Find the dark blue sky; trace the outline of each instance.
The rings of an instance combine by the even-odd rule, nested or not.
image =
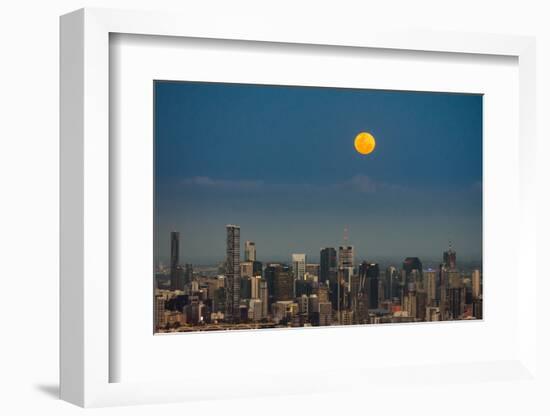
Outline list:
[[[256,242],[259,260],[286,260],[294,252],[306,252],[312,261],[318,261],[319,247],[341,245],[344,227],[349,226],[349,240],[356,248],[357,258],[375,261],[380,257],[401,259],[404,255],[438,259],[451,239],[461,259],[481,260],[482,213],[482,97],[477,95],[323,88],[287,87],[213,83],[155,82],[155,172],[157,228],[157,253],[165,263],[169,252],[169,231],[181,231],[181,261],[202,264],[224,260],[226,223],[240,224],[242,241],[250,239]],[[353,143],[356,133],[368,130],[376,137],[376,151],[366,156],[356,153]]]

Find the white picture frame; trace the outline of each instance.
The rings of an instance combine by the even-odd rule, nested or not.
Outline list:
[[[61,337],[60,341],[61,379],[60,398],[83,407],[193,400],[199,398],[226,397],[279,393],[272,389],[270,393],[254,382],[240,388],[221,391],[209,391],[180,382],[111,382],[110,364],[118,358],[110,346],[110,308],[113,308],[109,276],[112,265],[109,249],[110,205],[110,172],[113,168],[109,146],[110,88],[109,65],[109,38],[112,33],[139,35],[232,40],[341,47],[370,48],[389,50],[426,51],[445,54],[502,55],[518,58],[519,71],[519,115],[520,213],[517,219],[519,226],[519,261],[529,269],[521,278],[533,293],[520,299],[520,314],[536,306],[535,288],[537,276],[534,257],[536,244],[535,153],[535,42],[533,38],[516,36],[458,33],[400,32],[374,29],[367,31],[342,26],[335,30],[308,25],[307,30],[300,26],[281,27],[251,20],[244,16],[240,22],[227,22],[222,19],[206,24],[205,19],[190,15],[97,9],[83,9],[61,17]],[[443,371],[453,371],[458,378],[469,382],[469,374],[491,373],[513,382],[538,383],[536,355],[537,339],[537,321],[517,316],[521,323],[517,356],[497,362],[457,364],[450,361],[417,369],[383,368],[370,373],[382,378],[389,375],[400,378],[417,377],[420,370],[427,380]],[[353,378],[356,370],[343,366],[331,374],[339,379]],[[286,383],[285,374],[271,374],[271,386]],[[348,384],[336,383],[331,388],[336,390],[347,389]],[[311,392],[311,386],[300,391],[299,385],[293,385],[294,392]],[[474,378],[471,382],[479,382],[483,377]]]

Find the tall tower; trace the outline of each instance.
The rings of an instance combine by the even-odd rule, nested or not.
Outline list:
[[[239,316],[240,294],[240,241],[240,227],[236,225],[227,225],[226,228],[227,233],[226,246],[226,302],[226,315],[225,320],[232,321],[238,320]]]
[[[481,275],[480,270],[475,269],[472,273],[472,294],[474,298],[475,299],[479,299],[479,298],[481,294]]]
[[[390,266],[386,269],[385,276],[385,299],[392,299],[392,297],[398,296],[398,290],[397,292],[399,281],[398,283],[399,274],[396,267]]]
[[[179,232],[171,231],[171,244],[170,267],[170,283],[172,291],[178,289],[178,277],[179,255]]]
[[[449,240],[449,245],[448,250],[443,253],[443,262],[447,269],[455,269],[456,267],[456,252],[452,248],[451,242]]]
[[[426,301],[428,306],[432,306],[432,304],[438,297],[436,293],[437,289],[437,272],[429,268],[425,273],[425,287],[427,295]]]
[[[292,254],[292,265],[293,269],[294,277],[297,280],[303,280],[306,268],[306,254]]]
[[[354,247],[348,244],[348,239],[349,239],[347,226],[344,230],[344,244],[339,247],[338,260],[338,267],[341,271],[343,269],[354,268]]]
[[[375,309],[379,307],[378,301],[379,295],[379,278],[380,276],[379,265],[375,263],[362,262],[359,268],[359,291],[365,295],[366,293],[368,300],[367,304],[369,309]]]
[[[320,252],[320,272],[319,281],[323,283],[327,281],[335,282],[337,278],[337,257],[336,250],[331,247],[326,248],[322,248]]]
[[[256,249],[255,242],[251,241],[245,241],[245,261],[253,262],[256,261]]]

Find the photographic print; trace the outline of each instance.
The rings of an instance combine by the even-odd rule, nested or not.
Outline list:
[[[313,327],[483,319],[483,281],[482,260],[482,129],[483,95],[476,94],[173,81],[154,81],[154,333]]]

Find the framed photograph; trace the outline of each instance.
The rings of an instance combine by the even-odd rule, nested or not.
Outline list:
[[[537,323],[528,318],[536,303],[534,175],[535,53],[533,38],[476,34],[369,32],[261,25],[243,17],[238,34],[228,22],[205,26],[201,18],[155,13],[86,9],[61,17],[61,397],[82,407],[266,395],[369,391],[378,396],[413,395],[417,389],[469,382],[487,398],[499,396],[498,384],[537,391]],[[452,396],[451,388],[437,387],[442,404]]]

